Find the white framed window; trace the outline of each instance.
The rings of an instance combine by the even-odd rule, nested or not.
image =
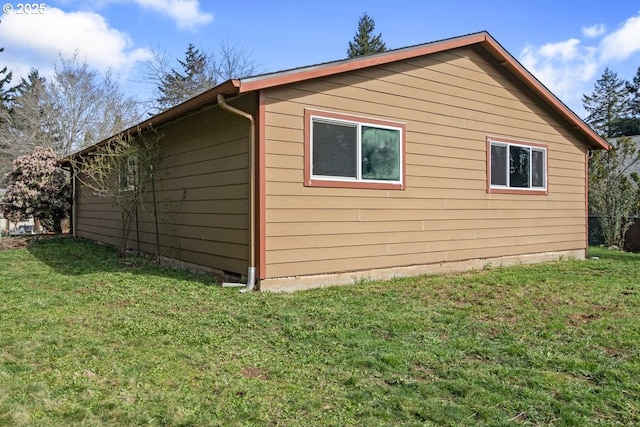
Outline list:
[[[374,119],[369,119],[339,114],[306,110],[305,152],[305,185],[314,186],[402,189],[404,180],[404,124]]]
[[[488,192],[499,192],[547,193],[547,147],[543,145],[498,138],[487,138]]]

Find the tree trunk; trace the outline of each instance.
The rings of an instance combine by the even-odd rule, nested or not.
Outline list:
[[[60,218],[55,218],[53,222],[53,231],[56,235],[62,233],[62,219]]]

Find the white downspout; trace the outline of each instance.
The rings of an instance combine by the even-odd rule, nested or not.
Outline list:
[[[77,209],[76,190],[77,192],[76,176],[74,168],[73,169],[73,165],[70,170],[71,174],[72,192],[72,203],[71,216],[72,229],[70,230],[73,237],[77,237]]]
[[[250,260],[248,270],[247,282],[246,287],[240,291],[245,292],[254,290],[255,284],[255,122],[254,117],[250,114],[240,110],[227,104],[223,95],[218,93],[217,98],[218,104],[222,109],[250,120],[249,148],[250,156]],[[232,286],[234,284],[225,284]]]

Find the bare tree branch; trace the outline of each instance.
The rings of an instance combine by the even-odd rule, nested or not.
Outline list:
[[[165,50],[158,48],[152,48],[152,58],[143,63],[143,76],[145,81],[154,85],[153,100],[145,104],[145,110],[150,114],[156,113],[172,107],[231,78],[245,77],[255,73],[258,65],[251,58],[250,52],[237,45],[233,45],[228,42],[221,42],[216,51],[208,52],[203,51],[191,44],[186,48],[184,60],[177,60],[179,67],[172,67],[171,62]]]
[[[98,147],[87,155],[83,157],[71,157],[72,168],[76,179],[97,196],[111,199],[121,214],[120,232],[117,240],[118,252],[119,256],[125,256],[132,221],[145,193],[148,189],[161,156],[159,145],[160,136],[154,129],[149,129],[144,132],[139,130],[133,135],[126,134],[117,136],[105,144]]]

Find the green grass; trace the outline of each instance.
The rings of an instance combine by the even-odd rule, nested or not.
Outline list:
[[[590,251],[601,259],[484,270],[467,274],[403,279],[287,294],[239,294],[236,290],[222,289],[205,277],[157,267],[135,258],[119,262],[111,249],[68,237],[39,241],[27,248],[0,251],[0,426],[201,425],[337,425],[505,425],[640,425],[640,256],[597,249]]]

